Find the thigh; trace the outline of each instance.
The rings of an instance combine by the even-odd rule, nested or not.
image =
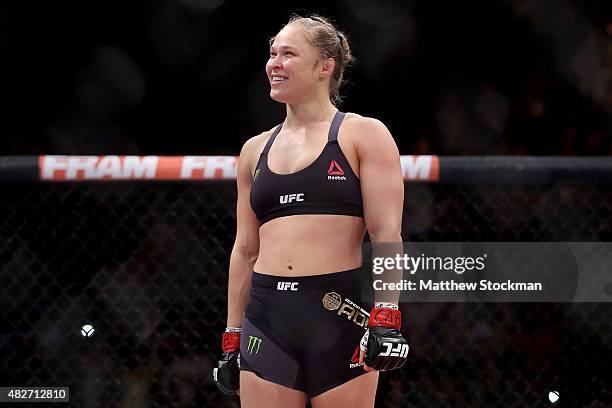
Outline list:
[[[252,372],[246,371],[241,371],[240,376],[240,399],[242,408],[304,408],[307,402],[307,397],[305,393],[274,383],[262,379]]]
[[[354,408],[370,408],[374,407],[375,398],[379,374],[376,370],[355,378],[343,384],[329,390],[311,399],[312,408],[335,408],[339,407]]]
[[[357,303],[359,299],[359,280],[356,285],[352,282],[338,279],[333,286],[327,288],[321,292],[312,301],[314,308],[310,312],[311,319],[308,323],[311,328],[311,334],[307,337],[302,360],[303,374],[305,389],[311,398],[318,396],[339,385],[350,381],[365,374],[362,366],[359,365],[359,343],[365,331],[364,327],[367,323],[368,315],[367,310]]]

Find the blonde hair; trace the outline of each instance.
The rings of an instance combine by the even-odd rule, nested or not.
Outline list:
[[[331,102],[336,106],[341,102],[340,89],[344,82],[344,74],[346,69],[354,61],[346,35],[337,29],[335,25],[327,18],[316,15],[311,15],[307,17],[293,15],[285,26],[297,24],[303,28],[310,43],[319,50],[323,58],[332,58],[335,62],[335,68],[330,79],[329,88]]]

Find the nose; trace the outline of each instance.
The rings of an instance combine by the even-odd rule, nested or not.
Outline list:
[[[276,57],[271,57],[268,62],[268,65],[271,69],[282,68],[282,61],[279,57],[279,55],[274,56]]]

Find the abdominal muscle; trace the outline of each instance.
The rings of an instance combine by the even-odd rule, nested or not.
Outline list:
[[[336,215],[322,215],[311,214],[307,215],[296,215],[277,218],[262,225],[259,231],[260,239],[259,254],[253,270],[259,273],[280,276],[304,276],[325,274],[348,270],[361,266],[361,251],[365,228],[364,220],[360,217]]]

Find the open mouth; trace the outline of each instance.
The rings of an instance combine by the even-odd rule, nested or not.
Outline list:
[[[279,84],[287,80],[287,77],[286,77],[274,75],[272,76],[271,77],[271,84],[275,85],[278,84]]]

